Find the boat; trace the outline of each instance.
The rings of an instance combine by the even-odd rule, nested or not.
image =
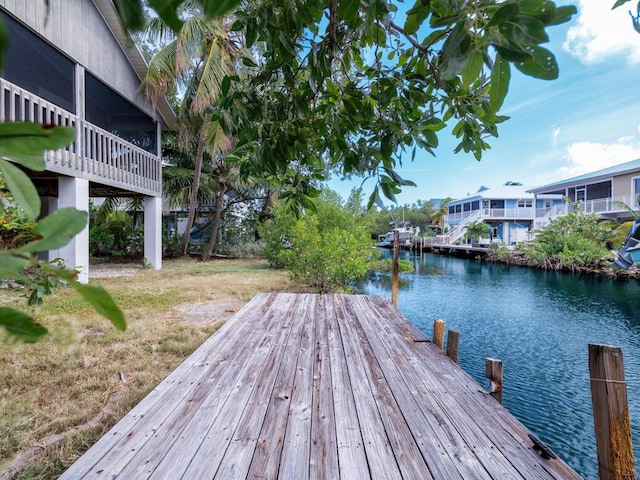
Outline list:
[[[640,219],[636,219],[633,224],[630,230],[626,241],[623,247],[618,253],[617,259],[613,262],[613,266],[622,269],[627,269],[635,263],[640,262]]]
[[[393,248],[394,235],[397,230],[399,234],[399,243],[401,248],[410,248],[412,245],[413,239],[418,233],[418,228],[411,227],[409,222],[405,221],[393,221],[389,223],[393,230],[378,236],[378,240],[375,247],[386,248]]]

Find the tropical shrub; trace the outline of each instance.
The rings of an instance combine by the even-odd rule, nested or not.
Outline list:
[[[471,239],[478,241],[483,237],[489,237],[491,233],[492,229],[490,225],[482,221],[474,221],[467,224],[466,229],[466,236]]]
[[[356,220],[342,205],[338,196],[332,192],[324,192],[316,202],[316,212],[307,211],[301,217],[296,219],[282,205],[276,208],[273,219],[267,222],[261,230],[261,235],[265,240],[265,255],[271,264],[287,268],[293,280],[304,283],[323,292],[330,292],[349,288],[348,283],[365,275],[368,269],[368,263],[373,253],[372,244],[366,228],[358,224]]]
[[[560,217],[553,221],[546,227],[538,231],[532,243],[523,249],[524,256],[531,261],[539,263],[552,262],[568,265],[586,265],[608,258],[610,254],[605,245],[608,235],[607,229],[600,224],[596,216],[586,214],[579,208],[574,208],[567,215]]]
[[[386,258],[384,259],[380,259],[370,262],[369,267],[370,270],[383,273],[391,273],[393,270],[393,260],[390,258]],[[399,267],[399,273],[410,273],[415,271],[415,266],[413,262],[407,260],[399,259],[398,265]]]

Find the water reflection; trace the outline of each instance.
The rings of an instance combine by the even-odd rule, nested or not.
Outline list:
[[[460,331],[459,364],[480,382],[484,382],[484,357],[500,358],[504,363],[504,405],[585,478],[597,478],[597,472],[588,369],[588,343],[615,344],[623,349],[636,459],[640,459],[640,282],[621,282],[610,279],[535,270],[514,266],[487,264],[440,255],[415,256],[403,251],[403,257],[416,265],[416,273],[401,275],[399,309],[430,337],[434,318],[445,318],[448,327]],[[387,276],[365,281],[360,287],[363,292],[390,297],[391,279]]]

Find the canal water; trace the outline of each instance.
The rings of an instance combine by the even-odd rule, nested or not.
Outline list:
[[[398,307],[403,314],[431,338],[434,318],[445,319],[447,329],[460,331],[459,365],[484,386],[484,358],[502,359],[504,368],[503,405],[564,460],[586,479],[598,479],[588,365],[588,343],[618,346],[623,350],[632,427],[636,466],[640,465],[640,282],[622,282],[609,279],[486,263],[440,255],[426,254],[421,257],[410,252],[401,252],[402,258],[415,262],[415,273],[401,275]],[[372,274],[358,287],[362,293],[380,295],[390,298],[391,280],[389,274]]]

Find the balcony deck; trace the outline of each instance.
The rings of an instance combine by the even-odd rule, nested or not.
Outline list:
[[[577,479],[581,477],[560,460],[546,460],[533,450],[527,429],[494,399],[479,392],[479,386],[384,299],[372,296],[259,294],[236,314],[59,478],[65,480],[85,478],[132,479],[249,479],[447,479]]]
[[[130,143],[86,121],[82,121],[75,115],[5,80],[0,78],[0,121],[20,121],[44,123],[75,127],[78,133],[75,141],[65,149],[47,152],[45,156],[47,171],[84,179],[99,184],[113,187],[134,193],[159,197],[162,192],[162,167],[160,157]]]

